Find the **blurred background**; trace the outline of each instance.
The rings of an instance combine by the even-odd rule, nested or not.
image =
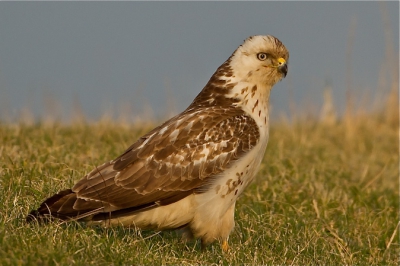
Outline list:
[[[290,51],[289,72],[287,78],[275,86],[271,96],[272,110],[272,119],[291,118],[299,113],[317,117],[340,117],[346,112],[372,112],[387,105],[392,96],[391,104],[398,104],[399,28],[399,2],[378,2],[60,2],[0,2],[0,121],[4,123],[24,122],[29,123],[40,121],[67,123],[82,122],[95,122],[103,119],[125,123],[134,123],[167,118],[185,109],[204,86],[214,72],[249,35],[270,34],[279,38]]]

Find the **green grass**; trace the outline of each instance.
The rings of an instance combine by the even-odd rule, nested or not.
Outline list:
[[[299,121],[292,124],[276,123],[271,126],[270,140],[264,160],[256,179],[239,199],[236,210],[236,226],[230,238],[231,250],[225,255],[216,243],[201,252],[199,242],[182,243],[177,232],[137,231],[133,229],[89,227],[79,223],[53,223],[42,225],[25,223],[24,218],[31,209],[37,208],[41,201],[58,191],[72,186],[76,181],[95,166],[118,155],[149,128],[106,124],[69,126],[21,125],[0,125],[0,265],[75,265],[200,264],[247,264],[302,265],[319,264],[398,265],[400,252],[398,227],[399,217],[399,165],[398,122],[388,123],[384,115],[369,115],[331,124],[312,121]]]

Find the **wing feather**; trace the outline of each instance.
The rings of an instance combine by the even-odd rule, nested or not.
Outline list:
[[[210,180],[229,167],[230,164],[257,144],[259,136],[258,128],[254,120],[240,109],[215,107],[207,110],[189,110],[159,126],[141,138],[127,149],[123,154],[114,160],[98,167],[83,178],[71,190],[77,194],[73,209],[80,210],[99,209],[99,213],[111,210],[117,216],[130,211],[135,211],[154,206],[173,203],[194,192],[202,192],[210,184]],[[69,199],[66,205],[72,205]]]

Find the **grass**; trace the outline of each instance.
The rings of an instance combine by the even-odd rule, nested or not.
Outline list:
[[[231,250],[225,255],[217,244],[213,244],[202,252],[198,242],[182,243],[177,232],[138,231],[120,227],[109,229],[90,227],[80,223],[53,223],[42,225],[25,223],[24,218],[31,209],[35,208],[47,197],[60,190],[71,186],[93,167],[117,156],[136,139],[151,128],[147,126],[127,126],[104,123],[92,125],[82,124],[69,126],[53,125],[0,125],[0,265],[97,265],[178,264],[182,265],[211,264],[328,265],[350,264],[367,265],[398,265],[400,249],[399,240],[399,166],[398,119],[388,120],[389,115],[383,112],[372,114],[347,117],[339,121],[326,123],[309,118],[290,123],[278,122],[271,125],[270,140],[264,160],[256,179],[239,199],[236,210],[236,226],[230,238]]]

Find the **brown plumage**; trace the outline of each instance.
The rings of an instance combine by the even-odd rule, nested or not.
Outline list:
[[[215,73],[202,91],[185,111],[162,124],[140,138],[116,159],[98,166],[76,183],[73,188],[62,191],[44,201],[39,208],[28,215],[27,220],[45,220],[51,216],[64,220],[83,220],[94,224],[135,226],[140,228],[161,230],[185,227],[194,236],[200,238],[205,245],[219,239],[223,241],[223,248],[226,249],[228,236],[234,226],[233,213],[236,199],[253,178],[261,161],[268,139],[268,103],[270,90],[274,84],[286,75],[287,70],[288,52],[281,42],[272,36],[254,36],[247,39]]]

